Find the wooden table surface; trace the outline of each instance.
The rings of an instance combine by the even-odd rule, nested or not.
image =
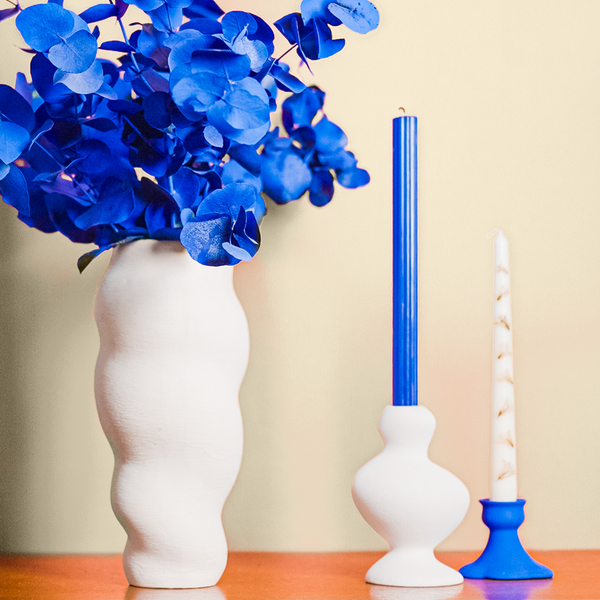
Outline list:
[[[445,599],[532,600],[600,600],[600,550],[546,551],[530,552],[533,557],[554,570],[555,576],[552,580],[513,581],[466,580],[463,585],[440,588],[395,588],[365,584],[363,578],[366,571],[382,552],[360,552],[312,554],[249,552],[232,552],[224,575],[217,587],[191,590],[158,590],[128,587],[122,571],[120,556],[33,556],[0,555],[0,600],[303,600],[440,600]],[[479,553],[465,552],[440,552],[437,556],[455,569],[475,559]]]

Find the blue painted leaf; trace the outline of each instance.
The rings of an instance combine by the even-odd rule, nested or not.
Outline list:
[[[325,167],[335,169],[336,171],[341,171],[353,169],[357,166],[357,161],[355,157],[351,152],[344,150],[339,150],[339,149],[331,154],[319,153],[319,163]]]
[[[54,123],[51,119],[47,119],[36,132],[31,139],[29,146],[29,150],[33,146],[38,139],[54,127]]]
[[[150,94],[144,98],[143,102],[144,116],[149,125],[158,129],[167,129],[172,123],[171,115],[175,109],[173,101],[168,93],[158,91]]]
[[[22,172],[18,167],[11,165],[8,173],[0,181],[0,193],[4,202],[14,207],[22,214],[26,216],[30,216],[30,206],[27,182]]]
[[[307,162],[309,161],[313,153],[313,149],[316,142],[316,135],[313,129],[307,126],[308,127],[301,127],[294,130],[290,135],[290,137],[295,143],[297,153]]]
[[[370,180],[369,173],[365,170],[356,168],[337,173],[337,180],[340,185],[347,188],[354,189],[368,184]]]
[[[306,87],[302,82],[283,68],[280,64],[274,63],[271,68],[271,74],[276,81],[281,90],[296,93],[301,93]]]
[[[232,217],[239,214],[241,207],[246,211],[252,211],[260,220],[266,211],[263,200],[254,186],[243,183],[232,183],[227,185],[223,189],[216,190],[207,195],[198,208],[196,215],[199,218],[207,215],[209,216],[223,214]]]
[[[222,100],[209,110],[208,116],[210,122],[219,128],[217,124],[213,122],[213,115],[219,122],[223,120],[236,129],[253,129],[262,126],[266,123],[270,123],[270,114],[268,97],[265,91],[256,80],[248,78],[234,86],[231,92],[227,93]]]
[[[189,221],[195,217],[195,211],[189,208],[185,208],[181,210],[180,217],[182,225],[184,225]]]
[[[80,94],[90,94],[98,91],[104,82],[104,76],[102,66],[100,62],[96,60],[92,64],[88,69],[80,73],[73,73],[65,72],[61,70],[57,70],[54,76],[54,82],[64,84],[73,92]]]
[[[283,102],[282,107],[282,118],[285,129],[290,132],[297,127],[310,126],[314,118],[324,105],[325,93],[316,87],[307,88],[301,93],[292,95]]]
[[[16,160],[27,147],[29,145],[30,135],[28,131],[19,125],[5,121],[0,121],[0,160],[7,164],[11,163]]]
[[[27,101],[30,106],[32,105],[33,97],[33,85],[28,82],[25,74],[21,72],[17,72],[16,77],[15,85],[14,89]]]
[[[100,86],[100,88],[94,93],[108,100],[114,100],[118,99],[118,95],[116,91],[112,88],[105,82]]]
[[[256,219],[253,212],[240,210],[239,215],[233,228],[234,237],[241,247],[245,248],[250,255],[254,256],[260,245],[261,238],[257,220]]]
[[[230,47],[235,53],[246,56],[249,58],[252,71],[258,73],[269,58],[270,54],[269,50],[265,44],[259,40],[251,40],[244,36],[240,36],[231,43]]]
[[[116,17],[118,13],[118,10],[116,6],[112,4],[99,4],[89,8],[79,15],[87,24],[101,21],[112,17]]]
[[[340,51],[345,46],[345,41],[342,39],[333,40],[330,26],[324,21],[320,19],[316,19],[308,21],[308,24],[301,29],[301,40],[300,44],[303,51],[308,58],[312,60],[327,58]]]
[[[100,140],[96,139],[86,139],[79,143],[77,149],[80,160],[77,164],[77,168],[81,171],[85,173],[95,174],[105,172],[110,165],[111,153],[109,146]]]
[[[62,175],[63,171],[59,170],[51,173],[47,172],[43,172],[38,174],[32,181],[42,181],[48,183],[55,182],[58,176]]]
[[[117,16],[118,18],[122,18],[126,12],[129,6],[124,0],[115,0],[115,4],[118,10]]]
[[[230,255],[239,260],[251,260],[256,253],[260,245],[260,235],[257,223],[252,212],[247,212],[240,206],[237,218],[234,222],[229,240],[223,243],[223,247]]]
[[[63,71],[70,73],[81,73],[91,67],[96,57],[97,49],[97,42],[93,35],[87,31],[83,30],[79,30],[66,39],[51,47],[48,53],[48,58],[52,64]]]
[[[34,56],[31,62],[30,67],[33,85],[41,97],[47,102],[53,105],[65,104],[71,100],[73,93],[64,84],[54,84],[53,79],[54,74],[57,70],[43,54],[39,53]]]
[[[199,202],[200,189],[206,184],[202,184],[199,176],[192,170],[184,166],[172,177],[174,192],[173,196],[180,209],[191,208],[195,207]]]
[[[226,39],[231,40],[235,39],[240,33],[250,36],[256,32],[258,28],[258,24],[254,18],[250,13],[242,11],[231,11],[226,14],[221,21],[223,29],[223,33]]]
[[[274,23],[275,27],[281,32],[289,43],[293,45],[299,43],[298,24],[300,17],[299,13],[291,13],[281,18]]]
[[[165,0],[166,5],[172,8],[184,8],[189,7],[192,3],[193,5],[194,0]]]
[[[103,43],[99,47],[100,49],[118,52],[127,53],[134,51],[135,49],[130,45],[120,41],[108,41]]]
[[[170,208],[164,205],[148,205],[144,214],[144,219],[146,227],[150,236],[156,238],[160,236],[166,229],[170,228],[173,212]]]
[[[195,0],[188,8],[184,9],[184,15],[189,18],[199,18],[218,19],[225,12],[212,0]]]
[[[203,133],[206,141],[212,146],[219,148],[223,148],[224,144],[224,139],[220,132],[212,125],[207,125],[204,129]]]
[[[211,73],[203,72],[180,78],[180,74],[186,74],[187,67],[179,67],[171,76],[171,88],[173,100],[188,119],[193,120],[199,120],[208,109],[223,96],[230,85],[226,79],[215,76]]]
[[[334,192],[333,178],[329,170],[321,170],[314,172],[309,190],[309,199],[312,204],[319,207],[324,206],[330,202],[333,196]]]
[[[379,23],[379,14],[375,6],[367,0],[345,0],[339,1],[328,4],[328,10],[344,24],[350,29],[358,33],[364,34],[375,29]]]
[[[223,108],[227,106],[220,100],[208,113],[209,122],[218,129],[225,138],[240,144],[254,145],[259,143],[268,131],[270,124],[268,121],[259,127],[251,128],[243,128],[239,129],[233,127],[225,120]]]
[[[164,0],[123,0],[127,4],[136,6],[146,12],[154,10],[158,8],[164,4]]]
[[[105,224],[114,224],[122,222],[128,219],[134,209],[133,191],[129,185],[116,177],[109,177],[104,183],[101,188],[98,201],[91,206],[74,220],[75,225],[80,229],[86,230],[96,225]]]
[[[44,197],[49,216],[55,228],[72,241],[78,243],[90,243],[94,241],[95,235],[95,231],[85,231],[77,227],[74,223],[71,215],[78,215],[83,208],[75,200],[61,193],[56,193],[51,190]]]
[[[8,174],[10,171],[10,165],[4,164],[5,163],[0,163],[0,180],[4,179]]]
[[[4,84],[0,84],[0,113],[9,120],[25,129],[30,133],[33,129],[35,125],[35,116],[30,105],[21,94],[9,86]]]
[[[107,107],[112,111],[118,113],[122,113],[128,115],[132,115],[142,111],[143,110],[141,105],[135,102],[127,100],[116,100],[107,102]]]
[[[73,18],[74,22],[74,26],[70,34],[71,35],[79,31],[85,31],[90,33],[90,29],[88,25],[80,16],[73,12],[69,11]]]
[[[120,83],[120,72],[117,66],[111,62],[103,59],[98,59],[101,64],[105,80],[110,86],[114,86]]]
[[[78,259],[77,264],[78,269],[80,274],[85,270],[94,259],[112,246],[107,246],[105,247],[101,247],[93,250],[84,254]]]
[[[312,19],[322,19],[332,25],[336,26],[342,24],[339,20],[327,10],[327,6],[331,3],[331,0],[302,0],[301,6],[300,8],[303,20],[305,24]]]
[[[332,33],[329,25],[321,20],[315,20],[315,37],[317,44],[317,49],[316,51],[318,59],[322,59],[327,58],[337,53],[343,49],[345,45],[345,39],[332,39]]]
[[[308,36],[303,25],[301,15],[297,13],[292,13],[280,19],[274,23],[277,28],[284,36],[290,44],[297,45],[297,52],[300,58],[310,71],[310,66],[308,62],[308,58],[304,51],[302,40]]]
[[[232,144],[229,149],[228,152],[231,158],[241,165],[254,176],[260,176],[261,166],[260,158],[256,152],[256,149],[250,146],[237,144]]]
[[[346,147],[348,143],[347,137],[341,128],[330,121],[324,116],[313,128],[316,135],[316,143],[315,147],[317,151],[322,152],[326,154],[330,154],[338,150]]]
[[[253,255],[243,248],[235,245],[229,242],[223,242],[222,246],[225,251],[235,259],[239,261],[249,261],[252,259]]]
[[[161,177],[166,175],[169,167],[169,157],[164,153],[157,150],[147,143],[141,142],[138,149],[130,148],[130,161],[133,167],[142,167],[147,173],[156,177]]]
[[[160,31],[169,32],[177,31],[182,24],[183,18],[182,8],[171,8],[165,4],[154,10],[150,11],[146,11],[151,18],[153,26]]]
[[[210,49],[208,50],[198,50],[193,53],[192,58],[192,73],[209,72],[219,77],[227,79],[230,81],[239,81],[250,75],[250,61],[248,57],[244,55],[239,55],[229,50]]]
[[[151,68],[143,70],[143,80],[138,75],[132,82],[132,84],[134,89],[138,95],[144,96],[154,91],[169,92],[169,82],[166,75],[164,73],[160,73]],[[142,86],[142,92],[137,86]]]
[[[297,44],[297,52],[301,59],[310,70],[308,59],[315,60],[328,57],[340,51],[345,46],[345,41],[342,39],[333,40],[329,24],[324,20],[319,18],[315,19],[310,19],[305,25],[298,13],[289,15],[274,23],[278,28],[292,44]]]
[[[172,46],[170,43],[171,50],[168,59],[168,64],[171,71],[175,71],[176,67],[187,66],[191,66],[193,52],[200,50],[217,49],[230,50],[225,43],[211,35],[202,35],[198,32],[194,30],[185,30],[170,37],[169,43],[173,37],[176,41]]]
[[[223,166],[221,174],[222,182],[225,186],[232,183],[242,183],[250,185],[256,189],[257,194],[257,202],[253,208],[253,212],[258,221],[262,220],[266,212],[266,208],[264,205],[264,201],[260,202],[262,198],[260,195],[263,187],[261,177],[253,175],[235,160],[231,159]]]
[[[148,204],[156,206],[171,206],[171,208],[176,208],[177,206],[176,202],[172,196],[162,187],[147,177],[143,177],[141,180],[141,189],[137,192],[142,199]]]
[[[197,31],[203,34],[211,35],[220,34],[222,33],[222,25],[217,21],[212,20],[208,18],[192,18],[191,20],[183,24],[179,31],[181,32],[189,29]]]
[[[241,11],[231,11],[222,18],[223,36],[230,48],[238,54],[248,56],[251,62],[251,67],[254,72],[258,72],[273,51],[273,45],[274,35],[270,27],[259,17],[250,13]]]
[[[13,8],[0,10],[0,22],[1,22],[19,13],[21,9],[19,5],[18,4]]]
[[[267,46],[271,45],[274,39],[273,33],[269,26],[259,17],[250,13],[242,11],[231,11],[226,14],[221,21],[223,29],[223,34],[225,39],[231,42],[241,35],[251,40],[258,40]]]
[[[312,174],[310,169],[300,156],[293,151],[277,151],[275,152],[264,152],[261,156],[262,164],[261,176],[265,193],[275,202],[281,204],[298,199],[307,191],[312,181]]]
[[[169,52],[169,48],[164,47],[164,44],[171,39],[165,32],[159,31],[150,24],[144,24],[136,37],[130,37],[130,44],[135,45],[138,52],[140,52],[145,56],[154,60],[162,67],[165,67]],[[161,57],[162,54],[165,58]]]
[[[88,119],[84,120],[81,124],[85,126],[90,127],[96,130],[101,132],[105,132],[112,131],[118,129],[118,126],[110,119],[106,117],[102,117],[94,119]]]
[[[60,6],[50,3],[48,4],[39,4],[26,8],[17,16],[16,25],[25,41],[30,47],[39,52],[44,52],[56,45],[62,43],[64,39],[70,35],[74,26],[74,19],[71,13]]]
[[[227,215],[204,215],[189,220],[184,226],[181,233],[180,240],[192,258],[198,262],[207,266],[216,266],[233,265],[241,262],[228,253],[223,247],[223,243],[228,242],[231,232],[231,217]]]

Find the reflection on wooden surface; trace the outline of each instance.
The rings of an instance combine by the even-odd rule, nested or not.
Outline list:
[[[160,590],[128,587],[123,573],[120,556],[0,556],[0,598],[12,600],[443,600],[450,599],[507,600],[590,600],[600,598],[600,550],[530,552],[533,558],[552,568],[556,576],[551,580],[513,581],[466,580],[463,585],[435,588],[398,588],[368,585],[364,581],[364,576],[371,564],[381,556],[382,552],[304,553],[232,552],[224,575],[217,587],[191,590]],[[438,552],[438,558],[455,569],[477,558],[479,552]]]

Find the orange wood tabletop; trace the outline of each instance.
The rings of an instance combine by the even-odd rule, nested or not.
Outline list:
[[[217,587],[192,590],[157,590],[128,587],[122,569],[120,556],[58,556],[8,555],[0,556],[0,600],[304,600],[433,600],[452,599],[523,600],[600,600],[600,550],[546,551],[530,552],[533,557],[554,570],[555,579],[505,582],[494,581],[467,580],[461,585],[442,588],[397,588],[369,585],[364,582],[364,574],[371,564],[381,556],[382,552],[316,553],[301,553],[231,552],[227,569]],[[456,569],[479,555],[473,552],[439,552],[438,558]]]

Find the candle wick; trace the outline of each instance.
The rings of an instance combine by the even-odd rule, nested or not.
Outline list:
[[[406,112],[404,108],[403,107],[399,107],[399,109],[397,110],[402,110],[406,115]]]
[[[487,235],[487,237],[488,239],[495,235],[501,235],[504,233],[499,229],[495,229]]]

